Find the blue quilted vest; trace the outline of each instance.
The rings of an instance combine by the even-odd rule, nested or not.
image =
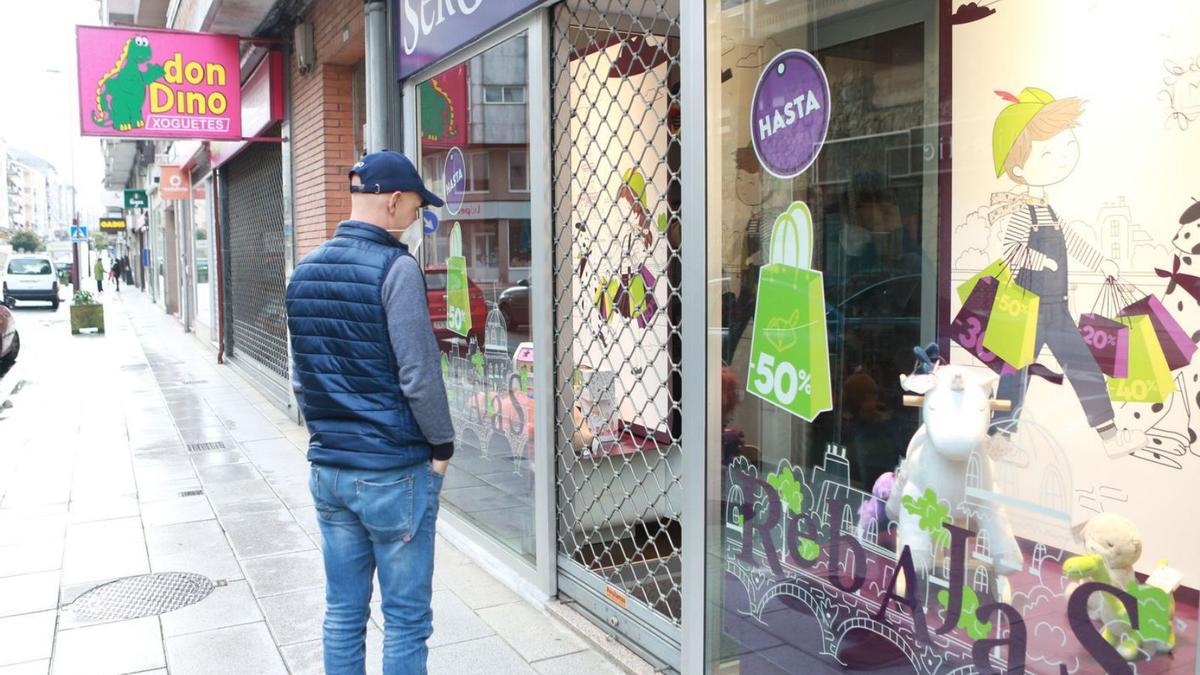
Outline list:
[[[393,349],[391,345],[382,298],[382,284],[393,263],[409,251],[384,229],[355,220],[340,223],[333,238],[305,257],[294,270],[285,295],[294,367],[303,391],[302,409],[311,437],[307,459],[319,465],[375,470],[397,469],[431,459],[431,447],[419,429],[410,406],[401,391]]]

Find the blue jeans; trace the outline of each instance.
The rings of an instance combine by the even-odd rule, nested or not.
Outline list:
[[[442,477],[432,471],[430,462],[395,470],[372,471],[311,465],[310,485],[320,525],[326,580],[326,612],[323,627],[324,665],[327,675],[362,674],[365,670],[365,634],[369,617],[373,573],[378,569],[385,628],[383,663],[385,675],[425,674],[428,651],[426,641],[432,632],[431,602],[435,531]]]

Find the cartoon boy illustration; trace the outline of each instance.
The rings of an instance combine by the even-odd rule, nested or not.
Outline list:
[[[998,115],[993,129],[993,158],[997,178],[1006,174],[1017,185],[1013,191],[993,196],[993,201],[1005,204],[998,212],[1008,218],[1004,234],[1007,259],[1018,284],[1040,297],[1034,351],[1035,357],[1046,345],[1057,360],[1079,399],[1091,427],[1096,430],[1108,457],[1120,457],[1144,446],[1146,438],[1142,432],[1117,429],[1104,375],[1085,343],[1068,309],[1069,258],[1109,278],[1120,273],[1116,262],[1102,255],[1087,239],[1060,218],[1047,199],[1046,188],[1061,183],[1073,172],[1079,160],[1080,147],[1074,130],[1083,111],[1083,101],[1078,98],[1057,99],[1042,89],[1027,87],[1016,96],[1006,92],[996,92],[1009,103]],[[997,397],[1013,401],[1013,414],[996,416],[1004,430],[1019,412],[1028,386],[1028,367],[1014,375],[1002,376]],[[1007,432],[1003,430],[998,439],[1005,440]]]

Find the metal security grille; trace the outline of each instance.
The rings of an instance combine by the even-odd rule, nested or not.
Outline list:
[[[286,251],[285,247],[282,175],[282,151],[278,143],[253,143],[223,169],[225,177],[223,226],[227,240],[227,355],[240,365],[250,366],[262,376],[266,390],[286,399],[286,382],[288,377],[286,317],[284,305]]]
[[[679,134],[678,2],[576,0],[555,7],[551,31],[551,68],[555,409],[560,589],[624,636],[643,653],[663,663],[677,665],[681,598],[680,355]]]

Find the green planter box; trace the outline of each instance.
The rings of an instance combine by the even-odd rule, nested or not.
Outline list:
[[[70,314],[71,334],[79,334],[84,328],[95,328],[100,333],[105,333],[103,305],[99,304],[90,304],[86,305],[73,305],[69,306]]]

